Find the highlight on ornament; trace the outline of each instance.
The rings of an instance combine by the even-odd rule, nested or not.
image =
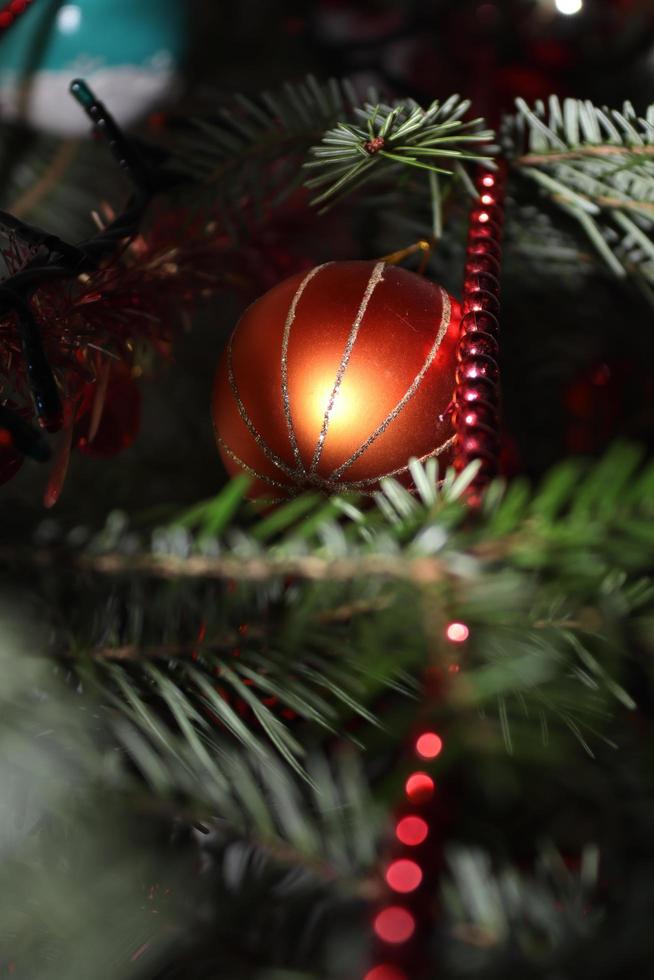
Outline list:
[[[374,492],[381,478],[391,476],[410,484],[408,459],[438,458],[443,465],[449,463],[455,435],[449,409],[454,389],[460,306],[443,288],[412,272],[378,261],[330,262],[286,279],[252,304],[239,321],[218,367],[213,396],[213,420],[220,453],[229,474],[248,473],[253,480],[250,496],[284,500],[304,490]]]

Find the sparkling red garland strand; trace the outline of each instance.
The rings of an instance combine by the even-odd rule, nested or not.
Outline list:
[[[402,801],[395,814],[393,837],[385,862],[381,899],[376,907],[373,922],[374,940],[372,965],[363,980],[417,980],[433,976],[428,970],[431,959],[429,948],[434,939],[433,924],[439,899],[434,886],[442,874],[444,858],[442,848],[448,816],[433,772],[444,748],[444,741],[431,722],[431,707],[441,702],[448,674],[458,672],[460,665],[453,660],[447,668],[427,671],[424,721],[416,727],[410,742],[408,766],[404,781]],[[452,622],[446,627],[445,636],[453,648],[467,640],[470,631],[464,623]]]
[[[446,816],[430,769],[443,750],[443,738],[426,723],[416,731],[411,742],[409,771],[404,784],[403,801],[396,814],[393,843],[389,850],[384,875],[383,896],[374,913],[373,964],[363,980],[414,980],[427,974],[428,944],[433,938],[434,913],[438,900],[436,885],[443,868],[442,840]],[[453,419],[458,442],[454,466],[461,471],[473,460],[481,459],[481,466],[469,490],[469,502],[473,507],[480,501],[480,493],[497,472],[499,455],[499,370],[498,363],[500,242],[502,233],[505,172],[503,165],[495,172],[481,171],[476,182],[480,200],[471,212],[464,277],[463,310],[458,347]],[[429,718],[432,707],[442,699],[443,673],[428,670],[423,717]],[[465,623],[451,622],[446,629],[446,639],[454,645],[467,641],[470,632]],[[460,665],[452,663],[449,669],[456,671]]]
[[[499,433],[499,406],[500,400],[498,354],[501,239],[502,234],[505,169],[501,163],[497,172],[481,171],[477,179],[477,187],[480,193],[479,203],[471,212],[467,247],[462,304],[463,310],[457,354],[458,363],[454,399],[454,424],[457,436],[455,467],[460,471],[473,460],[481,459],[481,466],[469,489],[469,501],[473,506],[479,502],[480,492],[497,473],[500,446]]]
[[[24,13],[34,0],[10,0],[10,2],[4,5],[0,12],[0,35],[14,24],[16,19]]]

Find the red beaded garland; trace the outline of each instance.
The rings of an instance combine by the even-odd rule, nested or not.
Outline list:
[[[492,334],[478,330],[471,330],[462,336],[458,346],[457,357],[460,361],[470,357],[484,355],[492,358],[496,358],[498,353],[498,343],[496,339]]]
[[[453,420],[457,436],[455,466],[460,470],[473,460],[481,460],[481,465],[469,490],[469,503],[474,506],[480,502],[479,492],[497,472],[499,445],[498,426],[499,380],[498,354],[499,274],[501,229],[503,224],[503,197],[504,171],[494,173],[482,172],[477,181],[481,201],[471,210],[464,278],[462,306],[464,315],[461,321],[458,348]]]
[[[499,276],[500,263],[497,257],[488,252],[471,252],[465,264],[465,276],[473,275],[485,272],[492,274],[496,277]]]
[[[467,292],[481,290],[492,293],[494,295],[499,295],[499,282],[496,276],[489,272],[482,271],[470,273],[466,270],[466,276],[464,280],[464,291]]]
[[[496,316],[499,312],[499,298],[492,293],[484,289],[477,288],[473,288],[468,291],[464,291],[463,304],[464,315],[471,312],[489,312]]]
[[[488,311],[472,311],[463,317],[460,324],[460,337],[470,332],[479,330],[493,335],[497,335],[499,331],[499,323],[496,316]]]
[[[495,404],[497,399],[497,393],[495,384],[487,379],[478,377],[473,380],[467,379],[458,385],[455,391],[455,397],[454,402],[456,407],[466,406],[471,404],[484,403]]]

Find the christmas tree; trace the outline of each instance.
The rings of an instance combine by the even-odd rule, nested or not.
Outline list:
[[[276,4],[246,0],[233,10],[211,3],[15,0],[0,7],[0,477],[3,509],[0,674],[0,976],[46,980],[398,980],[650,976],[653,848],[652,706],[654,491],[652,391],[654,275],[654,16],[648,0],[538,0]]]

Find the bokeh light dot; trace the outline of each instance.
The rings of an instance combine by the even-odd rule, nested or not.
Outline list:
[[[417,738],[415,747],[418,754],[425,759],[434,759],[440,754],[443,745],[442,740],[435,732],[425,732]]]
[[[490,215],[486,212],[481,212],[478,217],[478,221],[482,224],[487,223],[490,219]]]
[[[466,624],[459,622],[451,622],[446,629],[446,635],[448,640],[457,643],[461,643],[468,639],[470,631]]]
[[[574,15],[580,12],[583,8],[583,0],[555,0],[555,6],[559,12],[565,15]]]
[[[495,184],[495,178],[492,174],[487,174],[482,178],[481,182],[484,187],[493,187]]]
[[[485,205],[491,205],[495,203],[495,199],[490,193],[486,193],[481,196],[481,203]]]
[[[407,846],[417,846],[425,841],[429,833],[429,826],[425,820],[417,816],[410,815],[400,819],[396,827],[396,836],[399,841]]]
[[[380,939],[388,943],[401,943],[407,941],[413,934],[415,930],[415,919],[409,911],[400,906],[389,906],[378,913],[374,923],[375,932]]]
[[[425,802],[431,798],[435,789],[435,784],[433,780],[427,773],[421,772],[417,772],[410,775],[405,784],[405,789],[407,797],[414,803],[420,803]]]
[[[364,980],[408,980],[406,973],[393,965],[381,964],[374,967],[365,975]]]
[[[388,868],[385,876],[388,886],[395,891],[404,894],[412,892],[421,884],[423,876],[422,870],[416,862],[408,859],[399,859],[391,863]]]

